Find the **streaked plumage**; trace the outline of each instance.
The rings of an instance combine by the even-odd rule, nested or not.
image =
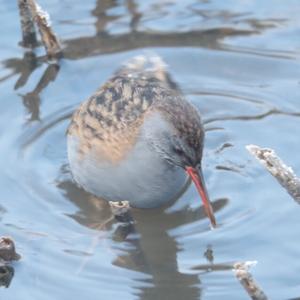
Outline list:
[[[138,56],[126,64],[119,71],[88,99],[82,103],[74,114],[67,133],[68,137],[68,155],[72,173],[76,182],[86,190],[97,196],[111,201],[128,200],[133,207],[155,207],[166,203],[177,197],[183,190],[187,183],[186,166],[195,167],[201,163],[204,133],[199,115],[196,109],[184,99],[176,84],[172,81],[159,57],[146,58]]]

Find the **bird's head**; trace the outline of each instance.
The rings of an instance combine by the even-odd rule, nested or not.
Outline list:
[[[201,162],[202,158],[204,135],[204,130],[202,126],[200,117],[196,109],[186,101],[179,99],[178,103],[173,101],[171,106],[164,106],[162,109],[158,110],[150,117],[152,120],[149,124],[149,128],[147,136],[148,141],[156,152],[169,164],[173,166],[182,168],[189,176],[195,185],[202,199],[206,213],[210,220],[212,226],[216,227],[216,222],[211,204],[208,195],[202,173]]]

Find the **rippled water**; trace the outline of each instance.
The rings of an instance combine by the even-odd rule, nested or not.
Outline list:
[[[34,55],[19,47],[20,35],[18,13],[15,1],[0,0],[0,8],[2,16],[0,50],[0,99],[1,103],[0,136],[0,235],[11,235],[23,259],[13,265],[15,274],[9,287],[0,289],[3,299],[141,299],[249,299],[231,270],[222,270],[222,266],[235,261],[257,260],[258,265],[250,271],[270,299],[300,299],[299,225],[300,207],[250,155],[245,149],[246,144],[256,144],[273,148],[300,175],[299,151],[300,83],[300,6],[297,0],[181,1],[118,1],[40,0],[40,4],[51,14],[53,27],[63,43],[65,57],[59,66],[47,64],[43,58],[44,50],[40,47]],[[220,226],[215,230],[210,230],[197,193],[193,186],[168,210],[134,210],[135,228],[127,228],[110,221],[110,212],[106,205],[77,188],[72,182],[67,163],[65,133],[71,112],[117,69],[123,61],[135,55],[148,52],[160,54],[169,66],[169,71],[187,96],[201,111],[207,131],[204,158],[204,173]]]

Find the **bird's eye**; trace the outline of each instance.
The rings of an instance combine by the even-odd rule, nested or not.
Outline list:
[[[173,149],[176,154],[179,155],[183,155],[184,153],[184,152],[181,148],[177,147],[174,147]]]

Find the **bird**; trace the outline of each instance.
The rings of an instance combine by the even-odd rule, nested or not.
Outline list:
[[[195,184],[203,203],[204,209],[210,221],[212,227],[216,227],[216,221],[212,207],[205,184],[201,165],[204,141],[204,130],[198,110],[189,102],[185,99],[179,87],[172,79],[163,60],[158,55],[150,56],[140,55],[132,58],[125,63],[92,95],[80,104],[72,116],[67,131],[67,149],[68,159],[72,176],[77,185],[96,197],[109,201],[129,201],[130,206],[142,209],[159,207],[176,200],[191,182]]]

